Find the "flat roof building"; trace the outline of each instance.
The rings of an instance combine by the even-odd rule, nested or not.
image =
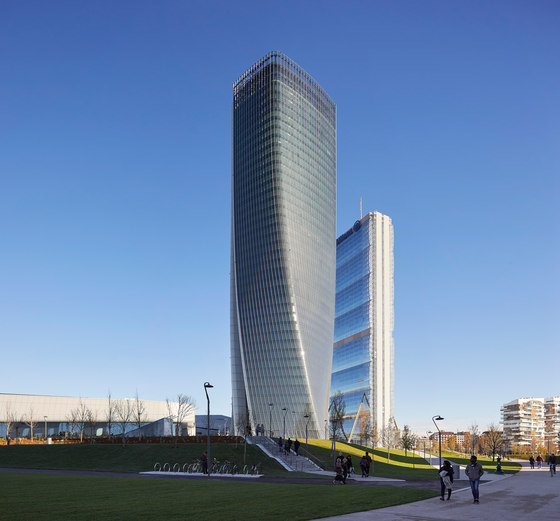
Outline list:
[[[387,427],[394,417],[394,342],[393,338],[394,320],[394,234],[391,218],[378,212],[372,212],[355,222],[353,226],[337,239],[336,299],[332,373],[331,382],[331,398],[338,393],[342,393],[346,410],[344,425],[345,434],[355,440],[361,437],[364,420],[369,421],[369,428],[378,432]]]
[[[70,397],[66,396],[50,396],[0,393],[0,437],[6,437],[9,425],[11,437],[30,437],[32,429],[33,436],[45,437],[45,429],[48,437],[75,431],[77,423],[81,423],[89,435],[98,436],[113,434],[121,435],[124,429],[125,434],[138,427],[138,411],[140,410],[140,422],[142,426],[159,421],[157,436],[175,434],[179,403],[161,401],[141,400],[137,402],[136,398],[119,399]],[[180,431],[184,434],[195,435],[195,407],[191,404],[179,414],[181,421]]]

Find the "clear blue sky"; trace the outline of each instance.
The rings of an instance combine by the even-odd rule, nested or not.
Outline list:
[[[159,1],[6,1],[1,4],[0,24],[0,392],[101,397],[108,394],[163,400],[180,392],[193,395],[201,411],[205,409],[203,381],[213,382],[213,412],[230,414],[229,297],[231,133],[231,86],[242,72],[270,50],[281,50],[306,69],[327,91],[338,105],[338,232],[343,233],[359,215],[359,197],[363,197],[365,211],[378,210],[392,217],[395,228],[395,398],[397,422],[428,430],[433,414],[445,416],[444,428],[463,428],[475,420],[482,426],[499,419],[499,406],[518,397],[560,395],[555,370],[559,367],[560,266],[560,4],[556,1],[217,2]]]

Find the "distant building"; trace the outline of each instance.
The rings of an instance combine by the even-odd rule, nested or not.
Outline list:
[[[344,426],[345,434],[355,439],[360,438],[361,423],[365,420],[379,432],[391,422],[394,415],[394,260],[393,256],[394,242],[393,227],[391,218],[378,212],[373,212],[356,221],[352,227],[337,239],[336,295],[331,398],[338,393],[342,393],[346,409]]]
[[[64,433],[75,434],[81,428],[86,436],[119,435],[123,434],[123,426],[125,436],[135,436],[138,428],[137,421],[134,417],[137,401],[133,398],[117,399],[112,397],[112,419],[108,422],[109,398],[91,398],[13,394],[0,393],[0,437],[5,437],[7,433],[7,426],[10,425],[10,434],[12,438],[30,436],[33,427],[33,437],[41,437],[56,436]],[[162,401],[140,400],[143,410],[141,414],[141,432],[143,436],[167,436],[175,432],[178,402],[169,402],[169,409],[167,402]],[[186,409],[182,424],[183,433],[195,434],[195,409],[192,405]],[[123,414],[116,413],[115,406],[122,407]]]
[[[455,441],[455,448],[458,449],[462,448],[462,446],[465,440],[465,432],[456,433],[449,431],[441,431],[441,437],[442,443],[449,447],[449,443],[453,438]],[[439,444],[439,433],[435,432],[430,435],[429,438],[433,444]]]
[[[501,411],[504,436],[511,449],[519,448],[534,449],[540,446],[544,446],[546,450],[557,450],[560,432],[560,397],[553,397],[549,398],[522,398],[514,400],[502,406]]]
[[[214,436],[217,435],[229,435],[233,434],[232,418],[224,415],[210,415],[210,435]],[[196,415],[196,433],[198,436],[207,435],[207,415],[200,414],[202,415]]]
[[[304,437],[307,426],[310,437],[320,437],[327,416],[333,335],[336,222],[336,106],[321,86],[304,70],[281,52],[272,51],[249,68],[233,85],[231,289],[231,354],[233,417],[237,434],[250,429],[255,434],[257,425],[264,425],[276,434]]]

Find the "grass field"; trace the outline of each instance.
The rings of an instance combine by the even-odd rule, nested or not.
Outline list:
[[[206,444],[180,444],[175,447],[173,445],[161,444],[107,445],[14,445],[0,448],[0,467],[21,468],[79,470],[126,472],[139,472],[152,470],[156,462],[162,464],[169,463],[171,467],[176,463],[181,465],[197,460],[206,449]],[[288,474],[276,461],[268,458],[256,447],[247,444],[245,459],[244,456],[245,448],[243,444],[216,444],[211,447],[211,459],[226,460],[234,462],[242,466],[244,461],[248,464],[260,463],[264,473],[270,476],[280,476]]]
[[[96,521],[100,520],[127,521],[142,519],[153,521],[167,521],[201,519],[208,521],[302,521],[401,504],[437,496],[438,491],[385,487],[348,487],[328,485],[317,485],[254,483],[234,483],[200,480],[183,480],[20,474],[16,473],[0,473],[0,521]]]
[[[452,452],[442,451],[442,459],[448,459],[456,463],[463,465],[467,465],[470,461],[470,456],[466,457],[461,454]],[[495,472],[496,470],[497,462],[491,460],[493,459],[483,456],[476,456],[486,472]],[[502,460],[501,465],[504,473],[517,473],[521,468],[521,464],[505,460]]]

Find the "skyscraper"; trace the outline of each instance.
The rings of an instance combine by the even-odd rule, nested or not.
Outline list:
[[[369,418],[370,432],[373,427],[380,433],[391,421],[394,415],[394,342],[393,338],[394,318],[394,270],[393,249],[394,237],[392,221],[389,217],[378,212],[367,214],[337,239],[336,299],[334,348],[331,387],[331,397],[338,393],[342,393],[346,409],[344,429],[347,436],[353,433],[353,439],[360,438],[360,423]]]
[[[236,430],[263,424],[267,433],[271,428],[275,435],[303,436],[307,423],[309,436],[319,436],[327,416],[332,355],[335,286],[336,226],[336,106],[324,90],[300,67],[282,53],[274,51],[266,55],[243,74],[233,85],[231,299],[231,343],[233,414]]]

